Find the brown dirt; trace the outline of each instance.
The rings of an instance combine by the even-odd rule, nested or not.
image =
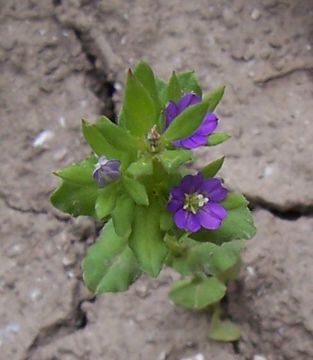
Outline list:
[[[311,0],[268,0],[254,1],[235,0],[163,1],[141,0],[134,1],[34,0],[0,1],[0,160],[1,164],[0,207],[1,224],[0,299],[0,358],[6,360],[64,360],[85,359],[178,360],[186,358],[224,360],[305,360],[313,358],[312,212],[313,208],[312,126],[313,96],[312,68],[313,4]],[[232,133],[233,139],[216,150],[201,154],[202,160],[224,153],[228,156],[225,166],[224,175],[229,184],[247,194],[255,211],[258,234],[248,245],[240,280],[230,288],[227,304],[229,315],[240,324],[243,332],[242,340],[237,344],[221,344],[208,341],[206,335],[208,323],[207,314],[190,312],[173,306],[167,298],[168,285],[177,275],[166,269],[157,281],[144,277],[126,293],[93,298],[82,286],[79,264],[87,245],[94,239],[96,230],[93,222],[85,217],[75,220],[57,212],[49,205],[48,196],[57,182],[51,174],[54,169],[86,155],[88,150],[79,132],[80,118],[85,117],[93,121],[101,112],[113,117],[120,105],[121,85],[126,68],[142,57],[151,62],[160,76],[166,77],[172,69],[194,68],[207,89],[222,83],[227,85],[226,97],[219,109],[221,128]],[[34,141],[43,130],[51,137],[35,148]]]

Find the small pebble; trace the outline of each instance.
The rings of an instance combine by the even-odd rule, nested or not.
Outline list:
[[[186,347],[190,348],[194,348],[198,345],[197,344],[195,341],[189,340],[186,342]]]
[[[250,276],[255,276],[256,273],[254,268],[250,266],[247,266],[246,269],[247,271]]]
[[[64,257],[63,256],[62,263],[64,267],[68,267],[74,265],[76,261],[76,256],[72,254],[73,255],[69,255]]]
[[[60,126],[65,128],[66,126],[66,122],[65,117],[61,116],[60,118],[59,116],[59,122]]]
[[[263,177],[270,177],[273,173],[273,167],[269,165],[265,167],[263,175],[265,176]]]
[[[54,152],[53,157],[55,160],[60,161],[64,159],[66,157],[67,153],[67,149],[66,148],[62,148]]]
[[[146,343],[151,344],[155,344],[156,342],[155,336],[151,335],[153,334],[148,334],[145,340]]]
[[[261,14],[259,10],[255,8],[256,9],[253,9],[250,16],[251,16],[251,19],[256,21],[259,20],[260,16],[261,18]]]
[[[267,360],[265,356],[257,354],[258,355],[254,355],[253,360]]]
[[[35,288],[31,290],[29,295],[31,299],[31,300],[36,301],[40,300],[42,297],[42,293],[40,289],[39,288]]]
[[[148,288],[147,286],[143,284],[144,285],[139,285],[136,287],[136,291],[137,295],[141,298],[146,298],[149,294]]]
[[[9,338],[13,335],[19,332],[20,330],[20,325],[17,323],[9,323],[9,324],[4,327],[5,328],[0,328],[0,338],[4,339]]]
[[[281,39],[278,37],[273,36],[269,41],[269,45],[274,48],[276,49],[280,49],[282,45],[281,44]]]
[[[205,359],[203,355],[204,354],[199,353],[194,356],[186,358],[181,358],[181,360],[203,360]]]
[[[167,356],[168,355],[166,351],[162,351],[157,358],[157,360],[166,360]]]
[[[269,58],[271,54],[271,50],[269,48],[265,48],[261,50],[260,53],[260,57],[264,60],[268,59]]]
[[[54,136],[54,132],[50,130],[45,130],[41,132],[35,137],[35,138],[32,144],[35,148],[43,146],[47,141],[51,140]]]
[[[22,251],[22,247],[18,244],[13,245],[9,250],[7,254],[8,256],[9,257],[14,257],[20,254],[21,254]]]
[[[122,90],[122,86],[119,82],[115,82],[114,85],[115,90],[117,91],[121,91]]]
[[[224,8],[222,16],[225,24],[228,29],[235,27],[237,25],[236,18],[234,14],[230,9],[226,8]]]
[[[72,278],[76,277],[75,276],[74,272],[71,271],[67,272],[67,274],[68,278],[72,279]]]

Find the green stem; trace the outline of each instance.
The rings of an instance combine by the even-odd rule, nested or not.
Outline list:
[[[167,233],[164,238],[165,245],[169,248],[168,249],[172,251],[174,255],[176,255],[180,256],[184,254],[186,249],[180,245],[179,244],[175,236],[169,236]]]

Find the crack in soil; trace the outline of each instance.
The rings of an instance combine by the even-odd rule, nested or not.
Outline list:
[[[273,203],[258,196],[249,196],[245,195],[245,196],[249,202],[249,206],[252,211],[260,209],[270,212],[274,216],[284,220],[295,221],[302,217],[309,217],[313,216],[313,205],[309,204],[304,204],[298,203],[290,205],[280,205]]]
[[[55,321],[51,324],[39,329],[38,332],[33,341],[27,349],[23,360],[31,360],[35,354],[40,348],[48,345],[55,342],[60,339],[82,329],[86,327],[88,323],[88,319],[86,314],[81,305],[85,302],[94,302],[96,298],[82,298],[80,294],[80,281],[78,280],[74,288],[72,295],[72,302],[71,309],[68,314],[64,317]]]
[[[90,80],[90,88],[101,102],[102,106],[99,113],[107,115],[116,122],[116,113],[115,104],[113,100],[113,95],[115,91],[114,86],[114,82],[108,80],[105,61],[97,57],[97,43],[89,30],[82,31],[80,26],[73,23],[68,28],[73,31],[78,41],[80,42],[82,50],[91,66],[91,70],[84,71],[86,75]],[[67,315],[44,327],[39,329],[37,334],[25,353],[24,360],[31,360],[39,349],[52,343],[65,336],[67,336],[86,327],[88,323],[88,319],[86,313],[82,308],[82,304],[87,301],[91,302],[95,301],[95,297],[90,299],[82,298],[79,291],[80,284],[80,280],[78,280],[72,294],[72,302],[71,309]],[[5,194],[0,194],[1,197],[8,208],[21,213],[29,213],[35,215],[45,215],[50,214],[60,221],[66,222],[71,221],[71,216],[55,214],[51,211],[44,209],[24,208],[11,204],[8,198]],[[100,68],[96,66],[97,61],[100,62]],[[57,18],[58,25],[63,25]]]
[[[292,74],[295,72],[300,71],[312,71],[313,69],[313,62],[309,61],[310,62],[299,63],[293,64],[290,66],[278,72],[268,74],[261,76],[253,81],[256,84],[262,85],[274,80],[279,79]]]
[[[76,38],[81,45],[81,49],[87,60],[90,65],[90,70],[85,70],[86,77],[90,80],[89,88],[101,102],[100,115],[107,115],[115,123],[117,118],[117,113],[113,99],[113,96],[115,92],[114,80],[110,80],[108,75],[111,62],[112,63],[118,63],[119,59],[113,52],[104,35],[93,28],[88,26],[83,22],[75,17],[71,18],[62,19],[62,16],[56,12],[53,17],[57,24],[62,28],[73,32]],[[55,7],[61,4],[61,0],[54,3]]]
[[[113,100],[113,96],[115,92],[114,83],[113,81],[109,81],[105,70],[103,70],[104,66],[100,60],[101,66],[99,69],[96,65],[97,61],[100,61],[97,55],[96,45],[95,41],[90,32],[86,31],[86,32],[76,28],[71,28],[81,45],[82,51],[84,53],[87,60],[91,66],[91,70],[86,71],[86,76],[91,80],[90,88],[96,96],[101,102],[100,115],[104,114],[108,116],[112,121],[116,122],[116,113],[115,104]]]
[[[58,221],[66,223],[71,222],[72,220],[71,216],[64,214],[55,213],[55,212],[44,209],[26,208],[17,205],[13,205],[9,200],[7,195],[3,193],[0,192],[0,198],[4,203],[6,207],[14,211],[18,212],[22,214],[30,214],[38,216],[39,215],[50,215],[52,216]]]
[[[7,207],[12,210],[22,213],[29,213],[35,215],[47,215],[49,212],[45,209],[26,208],[21,207],[16,205],[11,204],[9,200],[7,195],[3,193],[0,193],[0,199],[2,199],[6,206]]]

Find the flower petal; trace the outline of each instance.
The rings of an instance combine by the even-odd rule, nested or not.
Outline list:
[[[210,193],[208,196],[211,201],[215,202],[219,202],[223,200],[224,200],[227,195],[228,191],[227,189],[221,186],[220,188],[217,188],[211,192]]]
[[[194,134],[187,138],[176,141],[179,142],[179,145],[175,144],[173,145],[180,146],[181,146],[188,149],[193,149],[206,144],[207,142],[207,136],[197,135],[199,134]]]
[[[194,93],[188,93],[184,95],[183,95],[179,101],[178,100],[177,106],[179,113],[183,111],[186,108],[190,106],[198,103],[201,101],[201,97],[197,95]]]
[[[221,179],[217,178],[210,178],[208,179],[203,181],[201,188],[199,190],[202,194],[208,197],[210,197],[211,193],[221,188],[222,186],[222,184]]]
[[[201,188],[204,181],[204,179],[202,173],[199,172],[198,174],[194,175],[188,175],[183,178],[179,187],[181,188],[184,193],[193,193],[197,191],[198,191],[199,188]]]
[[[223,219],[227,216],[227,212],[220,204],[214,203],[208,203],[202,208],[198,211],[198,218],[202,227],[212,230],[219,228],[221,224]]]
[[[106,165],[106,167],[112,170],[113,171],[118,171],[119,169],[119,167],[121,163],[120,161],[115,159],[110,159],[112,160],[107,160]]]
[[[207,136],[213,132],[216,128],[218,123],[218,119],[214,113],[207,113],[204,118],[200,126],[189,136],[185,138],[174,141],[173,142],[174,146],[179,146],[190,149],[193,149],[203,145],[207,144]]]
[[[185,193],[184,192],[181,188],[180,186],[176,186],[172,188],[170,192],[171,197],[177,199],[175,200],[179,200],[183,201],[185,197]]]
[[[214,214],[214,215],[222,220],[227,216],[227,212],[225,208],[221,205],[217,203],[212,202],[205,205],[206,210],[207,209],[211,211],[210,212]]]
[[[214,113],[212,113],[208,112],[205,116],[203,121],[199,127],[199,128],[195,130],[195,132],[191,135],[198,135],[207,136],[213,132],[216,128],[218,124],[218,119]]]
[[[174,217],[175,224],[176,224],[178,228],[186,230],[191,232],[195,232],[199,230],[201,226],[200,225],[198,217],[194,214],[188,211],[182,209],[178,211],[177,211]]]
[[[169,200],[167,204],[167,208],[170,212],[175,213],[180,209],[182,209],[184,205],[183,201],[172,198],[174,199]]]
[[[102,187],[109,183],[118,179],[121,175],[120,170],[119,172],[120,161],[115,159],[107,160],[104,156],[100,156],[98,160],[97,164],[96,164],[92,175],[99,187]]]
[[[173,120],[179,113],[180,112],[178,108],[174,102],[173,101],[169,101],[165,109],[165,127],[166,129]]]

